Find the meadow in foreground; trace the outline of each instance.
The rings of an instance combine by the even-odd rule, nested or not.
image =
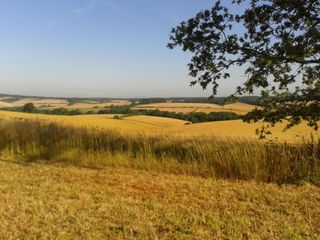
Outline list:
[[[44,160],[52,162],[60,161],[84,166],[95,167],[103,166],[126,167],[131,168],[215,178],[252,180],[281,183],[295,183],[303,180],[318,185],[320,184],[320,145],[318,139],[311,139],[303,143],[295,144],[264,142],[255,141],[248,139],[233,139],[214,137],[178,138],[162,135],[153,136],[141,134],[128,135],[115,131],[72,127],[54,123],[49,124],[38,121],[0,121],[0,155],[2,159],[27,161]]]
[[[186,138],[178,138],[166,135],[125,134],[120,132],[93,128],[77,127],[49,121],[23,120],[0,120],[0,239],[320,239],[320,144],[316,139],[298,144],[259,142],[248,139],[236,139],[212,137]]]
[[[82,168],[57,164],[34,163],[26,164],[3,161],[0,164],[0,239],[148,239],[276,239],[320,239],[320,188],[305,183],[301,185],[282,185],[259,183],[248,181],[230,181],[206,179],[182,175],[173,175],[161,174],[151,171],[134,170],[126,168],[108,168],[100,169]]]

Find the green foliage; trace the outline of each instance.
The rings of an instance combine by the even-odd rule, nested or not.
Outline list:
[[[141,115],[154,116],[171,118],[183,120],[188,121],[193,123],[208,122],[213,121],[234,120],[239,119],[242,117],[232,112],[215,112],[207,114],[205,113],[199,112],[185,113],[187,114],[164,111],[156,110],[143,110],[145,109],[137,110],[132,110],[130,107],[126,106],[113,106],[111,108],[99,111],[98,114],[113,114],[136,115]]]
[[[232,67],[242,67],[246,79],[243,85],[237,87],[235,94],[253,94],[256,90],[261,90],[261,102],[263,109],[254,111],[244,119],[249,122],[262,120],[272,125],[285,119],[289,121],[288,128],[299,123],[303,120],[307,121],[312,128],[318,129],[317,123],[320,119],[320,0],[294,0],[290,1],[276,0],[233,0],[232,2],[237,9],[246,9],[242,12],[234,13],[226,7],[222,6],[221,1],[216,1],[212,9],[199,12],[195,17],[183,22],[173,30],[168,47],[172,48],[179,46],[185,51],[191,52],[193,56],[188,66],[190,75],[195,78],[191,85],[199,84],[205,89],[212,83],[213,95],[217,95],[218,81],[222,79],[227,79],[231,77]]]
[[[198,112],[186,113],[186,114],[171,112],[155,110],[145,110],[144,115],[152,116],[156,116],[172,118],[179,119],[187,121],[194,123],[209,122],[216,121],[233,120],[240,119],[240,116],[235,113],[231,112],[215,112],[207,114],[206,113]]]
[[[20,97],[10,96],[4,96],[8,98],[5,98],[1,99],[1,102],[12,103],[17,101],[21,99]]]
[[[137,100],[139,101],[139,104],[144,104],[159,103],[166,103],[168,99],[164,98],[145,98]]]
[[[224,106],[226,104],[230,104],[238,102],[237,98],[235,96],[231,96],[227,98],[224,100]]]
[[[90,110],[85,113],[85,114],[89,115],[93,114],[97,114],[95,113],[97,112]]]
[[[117,120],[121,119],[121,116],[117,115],[116,114],[113,118],[113,119],[117,119]]]
[[[99,114],[120,114],[133,115],[134,113],[134,111],[128,106],[112,106],[109,108],[107,108],[103,110],[99,110],[98,113]]]
[[[34,103],[27,103],[25,106],[21,107],[2,108],[1,110],[11,111],[20,112],[35,113],[39,114],[58,115],[80,115],[83,113],[78,109],[69,109],[63,108],[49,109],[45,109],[37,108],[32,104]],[[95,114],[95,112],[94,111],[90,111],[86,114]]]
[[[56,115],[80,115],[82,114],[80,110],[76,109],[71,109],[71,110],[63,108],[55,108],[57,109],[47,110],[39,109],[38,108],[37,113],[43,114]]]
[[[33,103],[29,102],[31,103],[26,103],[23,107],[23,112],[30,113],[32,113],[36,111],[36,108]]]

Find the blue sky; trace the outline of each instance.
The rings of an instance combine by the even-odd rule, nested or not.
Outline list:
[[[0,0],[0,93],[48,96],[73,97],[150,97],[191,96],[209,96],[211,91],[204,91],[198,86],[190,88],[187,66],[190,56],[178,49],[173,51],[166,48],[171,28],[180,22],[193,16],[199,11],[210,7],[214,1],[210,0],[80,0]],[[219,93],[220,97],[232,93],[239,79],[235,79],[221,86]]]

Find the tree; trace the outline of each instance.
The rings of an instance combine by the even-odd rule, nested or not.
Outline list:
[[[247,9],[239,13],[232,13],[228,8],[221,5],[221,1],[216,1],[212,9],[199,12],[195,17],[183,22],[172,30],[168,47],[173,48],[179,46],[185,51],[193,53],[191,61],[188,65],[190,75],[195,78],[191,85],[199,84],[205,89],[212,83],[213,97],[217,92],[219,80],[231,78],[232,67],[241,67],[246,79],[242,85],[235,88],[235,95],[252,94],[257,91],[261,91],[261,103],[264,108],[254,110],[245,116],[245,121],[252,122],[262,120],[271,125],[284,120],[288,120],[287,129],[306,120],[310,126],[317,130],[320,117],[320,0],[232,0],[231,4]]]
[[[36,109],[36,108],[33,103],[29,102],[31,103],[26,103],[23,107],[23,112],[31,113],[35,111]]]

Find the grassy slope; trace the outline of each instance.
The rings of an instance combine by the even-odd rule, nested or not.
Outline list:
[[[78,102],[71,105],[69,101],[65,99],[56,99],[52,98],[46,99],[47,98],[26,97],[22,97],[18,99],[14,98],[16,97],[11,97],[7,96],[9,97],[0,97],[0,107],[18,107],[22,106],[27,103],[32,102],[36,107],[49,108],[49,109],[62,107],[72,109],[81,109],[79,110],[86,109],[95,110],[94,107],[102,108],[107,107],[105,106],[110,107],[111,105],[118,106],[125,106],[130,105],[131,101],[121,100],[115,100],[104,102],[99,103],[101,102],[92,101],[88,100],[87,102]]]
[[[171,131],[171,135],[177,134],[184,135],[197,136],[201,135],[212,136],[218,136],[228,138],[253,138],[257,139],[257,136],[255,132],[256,128],[260,128],[265,124],[261,123],[257,123],[251,124],[246,123],[241,120],[233,120],[229,121],[225,121],[209,122],[184,126],[177,127]],[[306,123],[303,123],[290,129],[286,131],[283,131],[286,126],[285,122],[270,128],[272,135],[268,136],[268,140],[277,140],[289,142],[298,142],[304,139],[310,139],[311,135],[320,137],[320,131],[316,132],[312,128],[308,127]]]
[[[131,102],[129,101],[108,101],[110,102],[106,102],[98,103],[100,102],[84,103],[76,103],[69,106],[66,108],[73,109],[96,109],[94,108],[102,109],[106,107],[117,106],[127,106],[131,104]]]
[[[234,112],[240,115],[243,115],[257,107],[255,106],[243,103],[239,103],[229,104],[222,106],[216,104],[200,103],[152,103],[150,104],[145,104],[134,106],[136,107],[132,109],[146,109],[153,110],[158,109],[162,111],[177,112],[181,113],[198,112],[203,112],[207,113],[216,112]]]
[[[168,175],[141,171],[118,168],[90,169],[59,165],[48,165],[41,163],[25,165],[9,162],[0,162],[0,239],[320,239],[320,192],[319,188],[307,184],[300,186],[282,186],[251,182],[217,181],[193,177]]]
[[[160,132],[169,127],[175,126],[174,127],[182,126],[186,123],[184,121],[176,119],[163,118],[147,116],[137,116],[131,117],[121,120],[112,119],[113,115],[90,115],[68,116],[61,116],[38,114],[33,114],[14,112],[0,111],[0,119],[9,120],[37,120],[45,122],[56,122],[71,126],[104,129],[113,129],[121,131],[125,133],[137,132],[152,133]]]
[[[183,120],[146,116],[140,116],[128,117],[121,120],[112,119],[112,115],[99,115],[63,116],[57,116],[37,114],[32,114],[13,112],[0,111],[0,120],[3,119],[14,120],[33,119],[48,122],[56,122],[63,123],[68,125],[75,126],[103,129],[114,129],[126,133],[137,133],[155,134],[153,133],[167,134],[171,136],[193,136],[198,137],[203,135],[210,136],[241,138],[251,138],[258,139],[254,131],[262,126],[260,123],[252,124],[245,123],[240,120],[226,121],[212,122],[188,125],[187,126]],[[286,123],[282,123],[273,128],[269,129],[274,133],[268,138],[274,140],[278,139],[282,141],[293,142],[300,141],[304,138],[309,139],[311,133],[320,136],[320,132],[316,133],[304,123],[285,132],[283,132]]]

